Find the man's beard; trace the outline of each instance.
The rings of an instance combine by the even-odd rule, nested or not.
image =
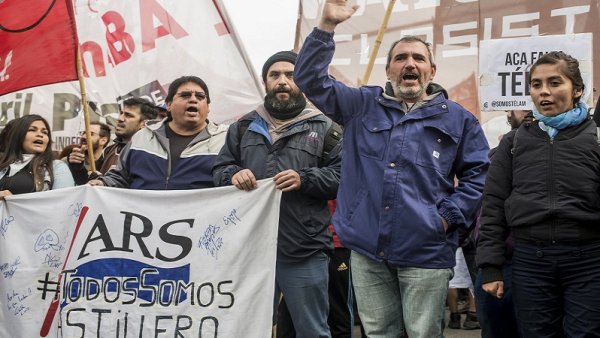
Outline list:
[[[430,81],[424,83],[417,87],[412,86],[410,87],[406,87],[402,85],[397,81],[393,80],[389,80],[393,88],[395,96],[405,100],[416,100],[422,97],[423,93],[426,93],[426,89],[429,85]]]
[[[100,144],[99,142],[101,141],[97,140],[96,142],[92,142],[92,146],[94,151],[97,151],[95,150],[99,149]]]
[[[120,129],[122,130],[115,130],[115,135],[120,138],[125,138],[130,139],[133,134],[125,127],[124,127]]]
[[[291,90],[286,92],[289,96],[287,100],[282,100],[277,97],[278,93],[284,92],[285,91],[272,90],[267,93],[265,99],[265,103],[269,105],[273,109],[279,112],[284,113],[301,108],[303,109],[306,105],[306,100],[303,94],[299,91],[295,91]]]
[[[289,90],[291,91],[285,91],[274,89],[267,92],[264,105],[270,115],[278,119],[284,120],[296,117],[306,106],[306,100],[303,94],[299,91]],[[287,100],[282,100],[277,97],[277,93],[286,92],[289,96]]]

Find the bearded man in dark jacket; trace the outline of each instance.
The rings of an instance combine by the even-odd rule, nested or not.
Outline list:
[[[262,73],[267,94],[264,103],[232,125],[228,132],[226,142],[216,160],[213,171],[215,185],[233,185],[242,190],[251,190],[257,187],[257,179],[272,177],[276,184],[276,188],[283,192],[280,213],[276,270],[275,305],[279,299],[279,294],[283,293],[296,330],[296,337],[330,337],[327,321],[328,311],[328,257],[326,253],[332,250],[332,239],[328,227],[330,216],[326,200],[335,199],[339,183],[341,164],[341,141],[330,152],[324,150],[325,138],[333,122],[319,111],[308,105],[303,94],[295,84],[292,77],[296,56],[295,52],[283,51],[272,55],[264,65]]]

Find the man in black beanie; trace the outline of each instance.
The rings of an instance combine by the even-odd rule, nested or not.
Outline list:
[[[333,250],[331,233],[327,230],[330,218],[327,201],[336,197],[341,167],[341,137],[330,138],[333,122],[307,103],[306,99],[292,79],[297,54],[288,50],[273,54],[264,64],[262,74],[266,92],[264,103],[232,125],[228,132],[226,142],[217,157],[213,170],[214,183],[218,186],[233,185],[242,190],[251,190],[257,187],[257,179],[272,177],[277,186],[283,193],[281,200],[276,271],[275,310],[281,292],[285,297],[296,331],[296,337],[331,337],[327,323],[328,309],[328,257],[326,253]]]

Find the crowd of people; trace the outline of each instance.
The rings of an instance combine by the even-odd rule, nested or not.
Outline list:
[[[449,328],[481,329],[482,337],[600,337],[600,136],[583,98],[584,86],[578,61],[564,52],[548,52],[529,67],[532,111],[509,111],[507,117],[512,129],[491,152],[479,121],[472,113],[448,98],[447,92],[433,81],[437,71],[430,44],[416,36],[405,36],[391,45],[387,57],[385,86],[349,87],[327,73],[335,51],[334,34],[336,26],[350,18],[358,8],[342,0],[326,0],[318,26],[308,35],[299,54],[289,51],[276,52],[263,64],[262,77],[266,93],[263,103],[229,126],[215,123],[208,118],[211,103],[208,85],[198,76],[183,76],[170,83],[166,100],[166,116],[157,105],[140,98],[125,99],[114,128],[114,141],[109,126],[96,121],[90,125],[89,140],[83,134],[81,143],[65,149],[57,159],[52,150],[49,122],[39,115],[27,115],[8,122],[0,134],[0,197],[83,185],[156,190],[199,189],[231,185],[243,191],[255,189],[259,180],[271,177],[282,194],[278,235],[273,323],[279,338],[351,337],[356,321],[361,323],[362,337],[444,337],[446,305],[450,312]],[[463,323],[458,309],[459,289],[466,289],[467,314]],[[93,166],[87,155],[89,145],[93,150]],[[336,234],[335,250],[331,232]]]

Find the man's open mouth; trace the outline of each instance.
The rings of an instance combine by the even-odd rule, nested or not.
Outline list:
[[[407,73],[402,76],[403,81],[404,80],[418,80],[418,74],[411,73]]]

